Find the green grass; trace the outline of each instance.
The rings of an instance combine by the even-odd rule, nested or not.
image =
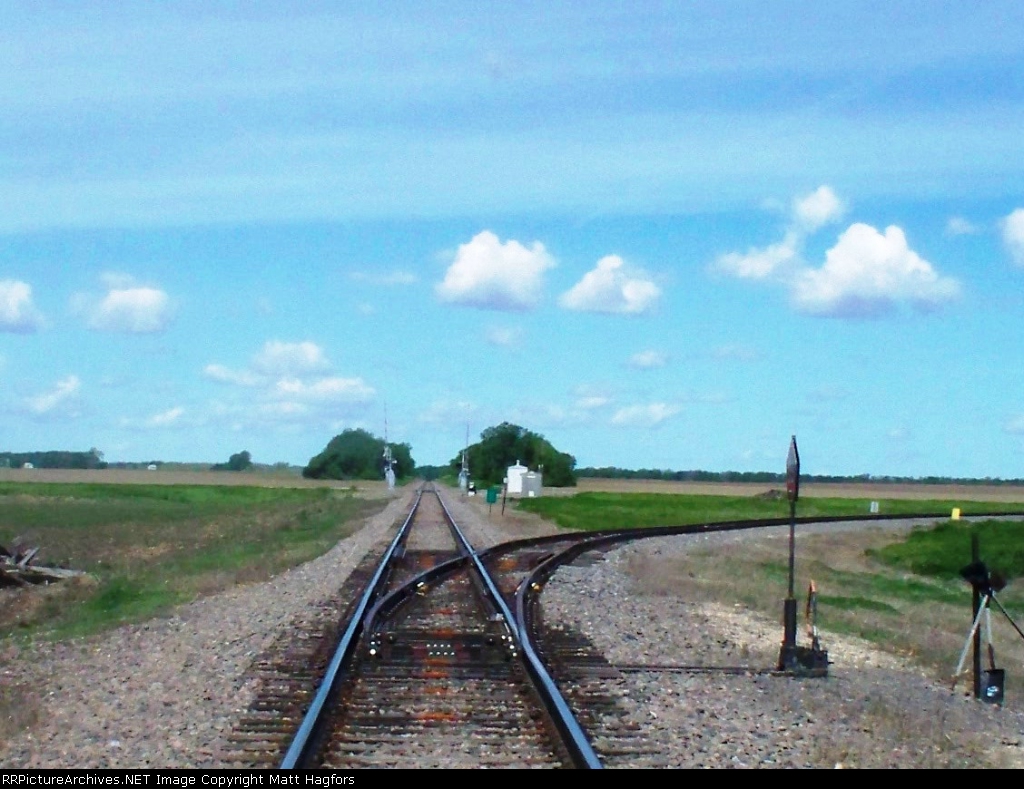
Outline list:
[[[567,497],[544,497],[518,500],[518,507],[551,520],[564,528],[578,530],[591,530],[669,526],[720,521],[789,517],[789,504],[787,500],[773,500],[754,497],[687,495],[683,494],[586,492]],[[959,507],[964,515],[981,514],[1012,510],[1024,512],[1024,504],[1015,505],[937,500],[924,501],[894,499],[878,501],[881,514],[949,514],[954,507]],[[869,515],[870,499],[805,498],[798,502],[797,515],[801,517],[816,517],[846,515]]]
[[[826,595],[819,595],[817,604],[822,607],[829,607],[845,611],[864,610],[900,615],[900,611],[888,603],[870,598],[858,596],[849,597]]]
[[[260,581],[317,556],[350,533],[361,518],[380,509],[381,503],[360,499],[346,492],[323,488],[299,489],[239,486],[46,484],[0,484],[0,543],[8,547],[16,540],[42,549],[36,563],[65,566],[88,572],[91,583],[65,583],[16,613],[0,611],[0,635],[45,633],[57,637],[90,633],[128,621],[138,621],[166,611],[173,605],[241,583]]]
[[[960,570],[971,561],[971,535],[978,535],[980,557],[992,570],[1001,573],[1007,580],[1024,576],[1024,524],[1011,521],[987,520],[967,525],[952,521],[939,524],[932,528],[914,530],[905,541],[879,549],[870,554],[875,558],[892,566],[901,568],[919,575],[958,580]]]

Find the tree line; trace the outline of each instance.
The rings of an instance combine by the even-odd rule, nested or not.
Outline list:
[[[732,471],[716,472],[701,470],[629,469],[615,467],[587,467],[575,470],[579,478],[630,479],[705,482],[721,482],[786,483],[786,473],[764,472],[742,472]],[[801,481],[828,483],[921,484],[1008,485],[1023,485],[1024,478],[964,478],[940,476],[911,477],[901,476],[861,474],[857,475],[818,475],[801,473]]]
[[[36,468],[51,469],[106,469],[108,464],[103,460],[103,453],[94,448],[86,452],[80,451],[56,450],[52,451],[34,451],[17,453],[13,452],[0,452],[0,467],[21,468],[27,463]]]

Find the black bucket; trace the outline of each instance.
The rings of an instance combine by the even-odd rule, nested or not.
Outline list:
[[[1003,703],[1004,695],[1005,669],[991,669],[982,672],[981,681],[981,700],[987,703],[999,704]]]

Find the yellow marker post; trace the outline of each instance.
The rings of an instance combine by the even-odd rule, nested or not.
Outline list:
[[[951,515],[951,519],[955,521],[960,520],[961,513],[961,509],[958,507],[952,509]]]

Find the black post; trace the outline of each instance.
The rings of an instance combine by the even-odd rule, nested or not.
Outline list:
[[[981,626],[978,617],[982,602],[982,595],[977,584],[972,584],[972,608],[973,616],[972,621],[979,621],[979,625],[975,630],[973,640],[973,686],[975,698],[980,698],[982,693],[981,680]],[[972,564],[980,563],[980,553],[978,536],[976,532],[971,535]]]
[[[797,627],[797,603],[795,597],[795,524],[796,502],[791,499],[790,504],[789,555],[788,574],[788,590],[787,597],[784,603],[784,632],[783,649],[795,650]]]
[[[798,652],[796,644],[797,620],[797,609],[795,597],[795,528],[796,504],[799,492],[800,463],[795,434],[792,438],[787,459],[787,492],[790,506],[789,559],[788,567],[789,571],[787,596],[784,602],[784,636],[780,652],[778,666],[779,670],[791,670],[797,666]]]

